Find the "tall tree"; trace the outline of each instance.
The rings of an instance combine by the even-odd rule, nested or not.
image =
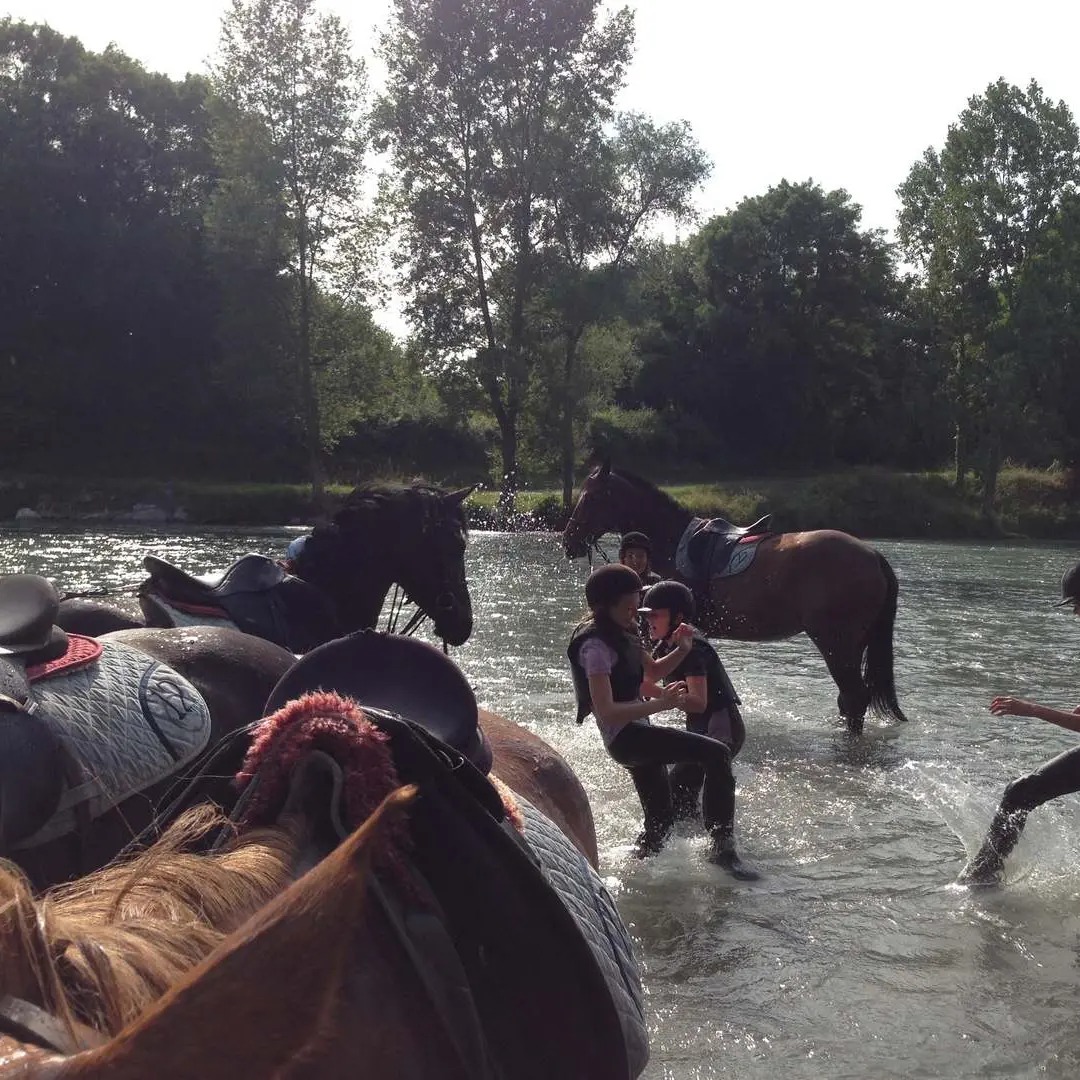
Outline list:
[[[641,114],[629,113],[618,116],[612,132],[603,132],[593,154],[582,155],[583,167],[556,193],[553,249],[548,258],[546,295],[561,357],[560,370],[549,386],[559,400],[560,464],[564,508],[570,509],[573,497],[576,451],[575,424],[587,417],[588,389],[583,383],[581,343],[590,327],[624,319],[631,304],[629,289],[641,258],[649,252],[645,239],[651,226],[664,217],[679,224],[693,218],[692,196],[712,167],[685,122],[658,126]]]
[[[317,372],[313,347],[317,281],[332,257],[334,242],[353,221],[364,147],[359,115],[365,92],[364,66],[352,56],[349,35],[337,16],[317,14],[314,0],[233,0],[223,20],[219,59],[213,73],[214,88],[221,101],[216,139],[226,186],[242,201],[270,186],[280,214],[287,263],[295,291],[295,346],[293,352],[314,496],[321,501],[326,490]],[[264,163],[253,173],[252,164],[261,157]]]
[[[1065,197],[1080,180],[1080,153],[1076,123],[1064,102],[1052,103],[1034,81],[1025,90],[999,79],[981,95],[972,97],[956,123],[950,126],[942,150],[928,149],[898,190],[902,203],[898,234],[906,255],[922,269],[933,307],[947,334],[952,350],[952,368],[948,382],[956,424],[956,474],[959,482],[972,461],[981,480],[984,512],[991,514],[1001,462],[1015,443],[1035,376],[1027,350],[1016,334],[1017,277]]]
[[[736,467],[800,463],[831,464],[839,460],[862,459],[868,444],[879,441],[895,355],[894,330],[901,304],[890,249],[877,231],[859,231],[860,209],[843,190],[827,192],[812,182],[794,184],[784,181],[763,195],[744,200],[732,211],[711,220],[684,247],[669,254],[666,277],[652,287],[656,327],[641,338],[644,363],[637,385],[644,404],[660,409],[673,407],[711,429],[718,450]]]
[[[389,79],[373,118],[380,145],[390,152],[391,165],[384,182],[384,200],[401,241],[396,258],[410,297],[408,311],[427,349],[442,361],[462,364],[482,388],[500,428],[504,511],[512,509],[518,466],[519,425],[536,358],[532,306],[543,283],[543,254],[552,246],[557,195],[578,174],[608,121],[633,48],[633,21],[625,8],[599,21],[600,0],[394,0],[392,21],[380,44]]]

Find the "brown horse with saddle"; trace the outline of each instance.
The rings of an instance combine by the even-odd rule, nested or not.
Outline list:
[[[585,851],[595,852],[595,837],[584,794],[559,756],[539,740],[504,723],[477,729],[475,702],[460,672],[439,651],[414,640],[362,632],[316,649],[286,673],[270,695],[237,775],[231,822],[204,810],[183,814],[150,849],[39,900],[17,874],[0,870],[0,1077],[173,1080],[287,1076],[435,1080],[634,1080],[649,1058],[642,991],[628,933]],[[458,714],[452,744],[431,733],[444,713]]]
[[[744,529],[721,520],[700,520],[653,484],[605,462],[589,473],[562,537],[569,558],[584,557],[606,532],[644,531],[653,541],[652,568],[661,575],[683,581],[694,590],[700,628],[708,635],[746,641],[778,640],[805,632],[819,649],[838,688],[838,708],[852,733],[861,732],[868,708],[885,719],[906,720],[897,700],[893,667],[893,636],[898,594],[897,578],[886,558],[863,541],[835,529],[773,534],[768,517]]]
[[[252,730],[272,693],[297,662],[292,653],[250,634],[217,628],[127,630],[95,639],[67,633],[55,625],[59,599],[53,585],[36,575],[0,576],[0,855],[20,865],[37,889],[79,876],[104,865],[127,845],[148,839],[185,807],[209,800],[229,809],[237,799],[233,780],[249,748]],[[485,772],[493,763],[528,798],[557,789],[553,819],[581,842],[583,854],[595,865],[597,856],[588,799],[572,771],[541,739],[495,715],[479,711],[470,687],[450,660],[419,640],[367,631],[313,649],[302,669],[370,704],[409,716]],[[343,656],[338,642],[349,642]]]

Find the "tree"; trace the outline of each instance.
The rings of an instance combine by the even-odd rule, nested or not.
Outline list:
[[[177,82],[149,72],[113,48],[97,55],[50,29],[0,19],[0,237],[0,355],[5,373],[4,409],[11,412],[0,433],[6,459],[48,468],[95,465],[114,470],[136,461],[141,469],[172,467],[188,453],[190,422],[162,424],[162,402],[179,419],[197,415],[214,360],[214,287],[206,266],[202,229],[203,207],[216,173],[207,138],[206,81],[193,77]],[[91,445],[95,452],[72,459],[65,448]]]
[[[843,190],[827,192],[811,181],[793,185],[785,180],[765,194],[744,200],[732,211],[713,219],[685,244],[669,252],[656,269],[650,295],[654,326],[641,337],[644,363],[637,384],[642,405],[676,411],[681,423],[693,419],[712,434],[714,449],[735,466],[831,464],[839,460],[864,460],[881,438],[897,367],[901,304],[890,250],[879,233],[858,230],[860,209]]]
[[[484,392],[500,429],[504,512],[512,508],[518,468],[519,425],[537,357],[534,303],[543,284],[544,254],[553,246],[557,197],[591,161],[590,150],[599,145],[633,49],[633,22],[625,8],[598,24],[599,0],[394,0],[392,23],[380,42],[389,80],[373,116],[379,146],[390,152],[390,169],[384,179],[384,205],[400,240],[396,262],[409,296],[408,312],[427,350],[440,363],[464,367]]]
[[[648,247],[643,241],[648,229],[661,217],[680,223],[693,218],[691,198],[712,167],[685,122],[658,126],[642,115],[630,113],[619,116],[612,133],[603,132],[590,164],[556,194],[553,250],[548,260],[546,295],[561,355],[560,369],[549,385],[559,402],[560,459],[563,505],[568,510],[572,506],[576,452],[575,423],[588,417],[589,387],[583,381],[581,342],[590,328],[624,319],[631,303],[630,288],[640,259],[647,255]]]
[[[971,459],[982,481],[983,511],[991,515],[1001,463],[1016,441],[1035,374],[1015,324],[1018,275],[1067,194],[1075,190],[1080,174],[1077,127],[1066,104],[1050,102],[1034,81],[1024,91],[1000,78],[980,96],[972,97],[956,124],[950,126],[942,151],[929,148],[898,190],[902,203],[898,234],[906,255],[922,269],[934,309],[951,345],[952,367],[947,385],[954,410],[957,480],[961,482]]]
[[[262,204],[278,208],[275,217],[285,242],[284,255],[295,293],[295,345],[292,349],[314,496],[321,502],[326,489],[316,358],[313,351],[317,283],[333,255],[333,244],[353,221],[364,146],[358,117],[365,90],[364,65],[352,58],[349,35],[336,15],[317,15],[313,0],[234,0],[222,23],[220,56],[212,77],[220,102],[216,138],[226,197],[234,196],[240,204],[271,194]],[[257,231],[264,233],[265,221],[256,221]]]

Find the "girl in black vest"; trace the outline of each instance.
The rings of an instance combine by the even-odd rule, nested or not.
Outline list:
[[[712,737],[726,744],[734,759],[745,741],[745,728],[739,709],[740,699],[716,651],[704,635],[694,628],[691,648],[670,673],[668,679],[685,681],[689,690],[685,702],[687,730]],[[640,611],[647,621],[651,638],[656,644],[652,655],[659,660],[675,651],[675,635],[679,628],[693,622],[696,607],[691,591],[683,583],[668,580],[658,583],[646,591]],[[696,815],[704,778],[704,769],[697,763],[682,763],[671,770],[672,793],[676,819],[684,819]]]
[[[654,713],[672,708],[684,709],[688,694],[685,682],[670,681],[647,702],[642,695],[642,684],[653,685],[668,677],[690,651],[693,631],[689,625],[674,635],[671,654],[656,661],[645,651],[637,631],[637,614],[642,582],[632,570],[618,563],[594,570],[586,585],[586,597],[592,617],[575,628],[568,650],[577,699],[579,724],[590,712],[594,715],[610,757],[629,770],[644,811],[644,828],[636,843],[637,854],[648,855],[659,850],[673,826],[674,816],[667,765],[694,761],[705,768],[704,821],[712,839],[711,859],[742,878],[756,876],[740,863],[733,841],[734,787],[730,751],[726,745],[706,736],[665,727],[652,727],[648,718]]]

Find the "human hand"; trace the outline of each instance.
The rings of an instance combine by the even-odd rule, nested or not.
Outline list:
[[[683,652],[687,652],[691,649],[693,642],[694,627],[690,623],[683,622],[673,631],[672,638],[678,649]]]
[[[1034,703],[1021,699],[1009,696],[999,696],[992,700],[988,710],[995,715],[1009,715],[1025,717],[1037,717],[1037,707]]]
[[[664,705],[665,708],[680,708],[684,705],[688,692],[687,684],[683,681],[677,681],[663,687],[660,694],[660,700]]]

